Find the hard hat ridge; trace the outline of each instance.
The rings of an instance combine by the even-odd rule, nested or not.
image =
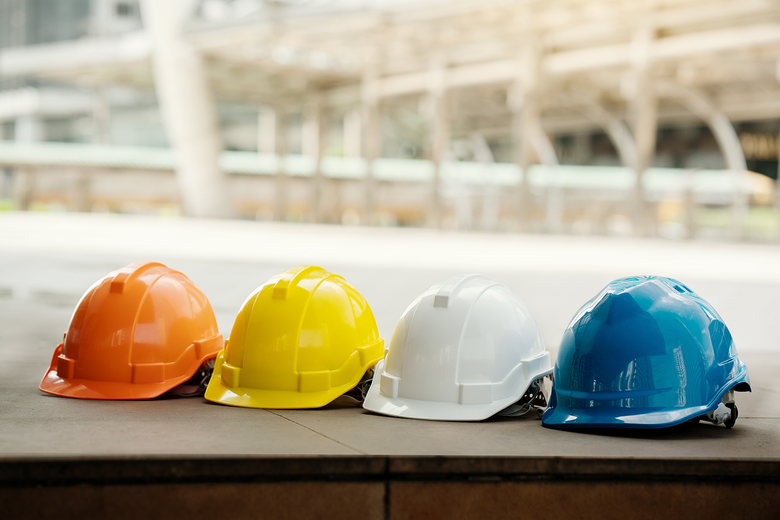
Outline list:
[[[42,391],[63,396],[90,399],[142,399],[156,397],[190,379],[207,360],[214,357],[223,344],[212,308],[203,292],[184,275],[156,262],[136,262],[110,273],[91,286],[77,304],[62,343],[55,350],[50,367],[39,386]]]
[[[230,338],[215,364],[215,371],[205,395],[208,400],[236,406],[267,408],[312,408],[324,406],[357,386],[366,372],[384,356],[384,342],[380,337],[373,314],[365,299],[343,278],[316,266],[298,266],[271,278],[255,290],[238,313]]]
[[[430,287],[409,306],[396,325],[385,360],[377,365],[373,381],[364,405],[366,409],[387,415],[432,420],[482,420],[520,401],[534,382],[552,372],[549,353],[545,351],[538,326],[521,300],[506,287],[476,274],[456,276]],[[520,406],[513,412],[521,413]]]
[[[660,277],[646,276],[619,279],[612,282],[578,311],[563,336],[554,373],[554,385],[549,408],[544,414],[543,425],[555,428],[590,428],[599,427],[662,428],[699,418],[720,424],[733,425],[737,415],[732,391],[750,391],[747,366],[738,357],[732,336],[721,318],[710,304],[677,280]]]

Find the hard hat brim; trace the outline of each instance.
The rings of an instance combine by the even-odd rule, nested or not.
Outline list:
[[[209,401],[234,406],[252,408],[277,409],[295,409],[320,408],[328,404],[355,387],[359,383],[366,371],[375,365],[381,358],[372,360],[361,370],[356,372],[348,383],[321,392],[306,392],[279,390],[267,390],[243,387],[228,387],[222,380],[222,367],[226,350],[222,350],[217,357],[213,374],[208,386],[204,397]]]
[[[559,406],[551,406],[544,414],[542,420],[543,426],[554,429],[630,428],[657,429],[675,426],[716,409],[725,394],[732,389],[739,391],[751,391],[747,367],[744,371],[722,388],[707,405],[690,407],[650,411],[646,408],[624,409],[627,413],[618,417],[615,413],[618,408],[606,408],[572,409]]]
[[[39,385],[39,390],[49,394],[65,397],[99,400],[125,400],[148,399],[157,397],[192,378],[202,363],[215,356],[216,352],[208,352],[181,376],[157,383],[139,383],[100,381],[72,378],[62,378],[57,371],[57,359],[62,350],[63,345],[61,343],[55,350],[50,367],[47,371]]]
[[[529,376],[527,385],[523,388],[518,389],[511,397],[488,404],[473,404],[467,405],[451,402],[425,401],[400,397],[390,398],[381,393],[378,379],[384,369],[383,361],[376,366],[374,380],[363,404],[364,409],[384,415],[398,417],[425,420],[450,421],[480,421],[490,417],[518,401],[524,394],[532,382],[547,375],[551,374],[553,370],[548,360],[547,367]],[[549,360],[549,352],[545,352]]]
[[[145,384],[107,382],[78,379],[64,379],[58,376],[56,369],[50,369],[44,377],[39,386],[40,390],[46,393],[59,396],[83,399],[108,400],[122,400],[149,399],[157,397],[191,378],[194,372],[188,376],[184,376],[169,380],[163,383]]]

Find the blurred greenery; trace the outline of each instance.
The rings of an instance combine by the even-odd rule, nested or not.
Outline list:
[[[696,207],[694,214],[696,226],[696,237],[700,239],[731,239],[733,211],[730,206],[703,206]],[[745,220],[744,233],[746,239],[758,241],[775,241],[780,235],[780,212],[775,205],[751,205],[748,210]],[[175,204],[126,204],[120,207],[103,205],[97,205],[92,208],[94,213],[120,213],[154,215],[169,218],[181,216],[180,208]],[[673,236],[661,232],[661,236],[676,239],[685,238],[686,218],[684,205],[679,201],[658,205],[658,222],[661,229],[665,224],[675,226]],[[373,226],[418,226],[423,224],[416,215],[397,218],[393,215],[379,212],[375,217]],[[30,206],[30,211],[39,212],[67,212],[67,206],[57,201],[33,201]],[[20,209],[17,201],[11,198],[0,199],[0,211],[16,211]],[[306,214],[300,207],[288,214],[287,222],[307,222]]]
[[[744,230],[747,238],[763,240],[773,240],[780,234],[780,214],[775,206],[765,205],[754,205],[749,207],[745,220]],[[725,233],[730,232],[732,223],[733,211],[730,206],[699,206],[695,212],[696,227],[700,231],[721,231]],[[684,209],[681,204],[672,212],[668,212],[662,220],[683,224],[686,224]]]

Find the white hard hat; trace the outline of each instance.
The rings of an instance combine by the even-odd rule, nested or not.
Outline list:
[[[505,286],[475,274],[455,276],[428,289],[407,308],[395,328],[385,359],[377,364],[372,383],[364,404],[367,410],[387,415],[420,419],[464,421],[485,419],[518,402],[534,382],[552,372],[550,354],[544,348],[538,325],[522,301]]]

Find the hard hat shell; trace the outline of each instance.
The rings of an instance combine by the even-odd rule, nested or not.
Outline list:
[[[206,399],[229,405],[260,408],[314,408],[324,406],[357,385],[365,373],[384,356],[384,340],[380,338],[374,315],[363,296],[341,277],[316,266],[297,266],[266,281],[250,295],[237,315],[229,340],[216,360],[214,373],[205,393]]]
[[[156,397],[191,378],[203,363],[217,354],[224,345],[212,307],[203,292],[182,273],[170,269],[163,264],[137,262],[112,272],[89,288],[76,306],[63,342],[55,350],[50,367],[39,386],[40,390],[55,395],[88,399],[144,399]]]
[[[534,381],[552,372],[550,354],[544,348],[542,338],[536,322],[522,301],[505,286],[478,275],[458,275],[433,286],[420,295],[404,312],[396,326],[384,362],[377,365],[369,392],[363,405],[365,409],[387,415],[419,419],[460,421],[481,420],[489,417],[518,401]]]
[[[565,331],[557,357],[553,378],[554,382],[550,405],[543,417],[544,426],[555,428],[659,428],[672,426],[715,410],[728,390],[750,391],[747,366],[739,359],[731,334],[721,318],[711,305],[680,282],[665,277],[642,276],[618,279],[612,282],[578,311]]]

